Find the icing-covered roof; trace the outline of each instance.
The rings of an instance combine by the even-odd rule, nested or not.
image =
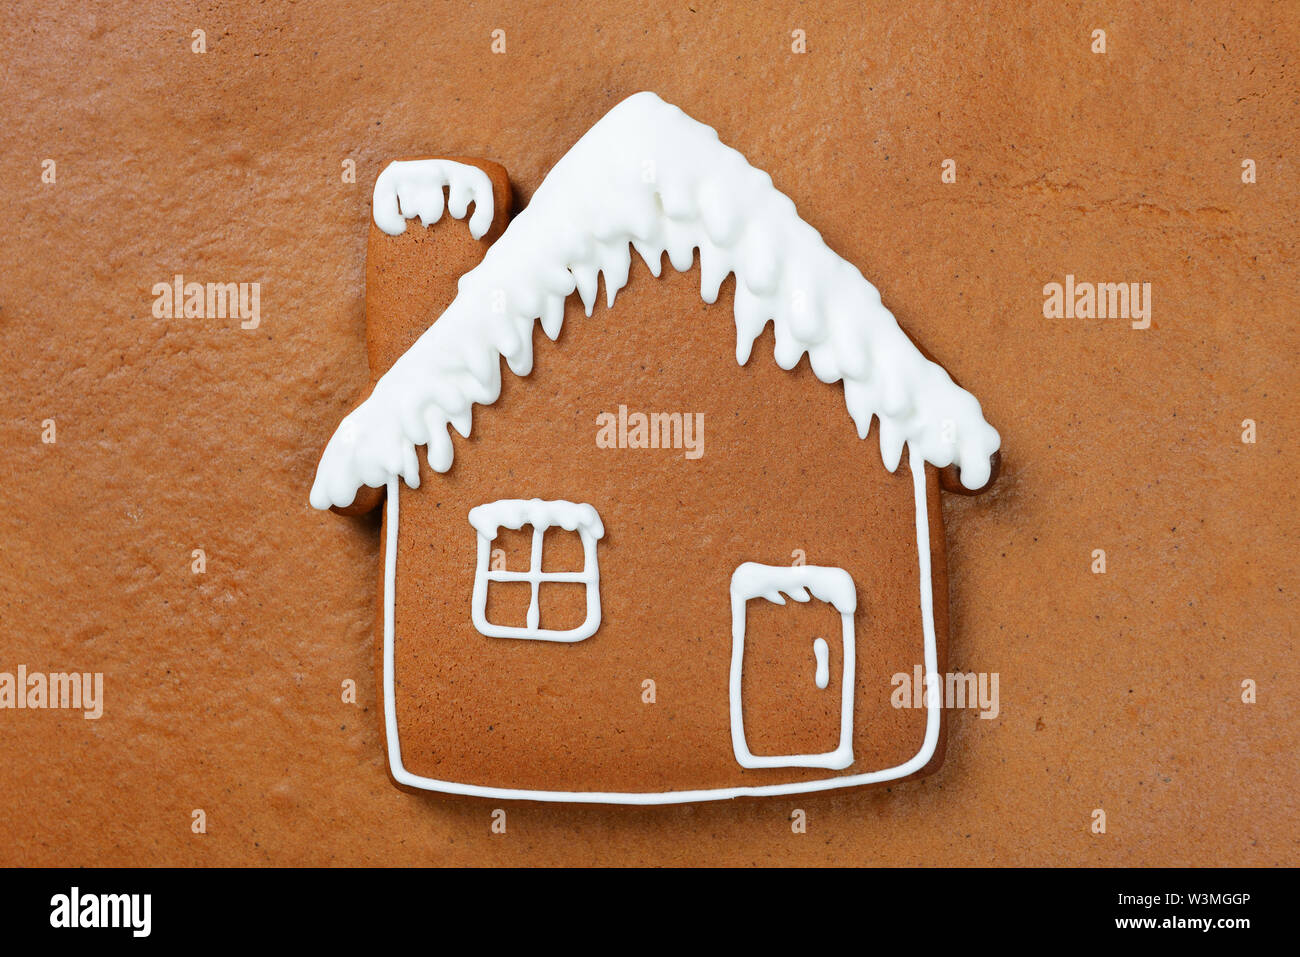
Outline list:
[[[774,323],[776,362],[791,370],[807,352],[814,374],[824,382],[842,381],[847,408],[863,439],[877,417],[882,458],[888,471],[896,470],[906,443],[936,467],[958,464],[963,485],[977,490],[990,480],[990,457],[1000,446],[999,434],[983,418],[979,403],[914,346],[857,268],[833,252],[765,173],[751,166],[739,152],[721,143],[715,131],[647,91],[625,99],[596,123],[560,160],[477,266],[460,278],[457,296],[437,320],[376,383],[372,394],[341,422],[322,456],[310,497],[315,508],[350,505],[361,485],[379,487],[398,475],[413,489],[420,483],[415,446],[426,445],[430,467],[441,473],[451,468],[453,453],[448,427],[469,436],[473,403],[491,404],[500,393],[500,356],[521,377],[531,371],[534,321],[555,341],[561,329],[565,299],[576,290],[590,316],[602,271],[610,307],[627,281],[633,248],[659,276],[663,251],[678,271],[688,271],[699,248],[703,301],[714,303],[725,276],[735,272],[736,357],[744,365],[765,324]],[[405,171],[376,181],[375,222],[389,231],[400,230],[395,207],[405,216],[440,210],[443,181],[451,186],[452,212],[463,217],[471,195],[480,221],[491,196],[463,165],[443,162],[437,171],[438,202]]]

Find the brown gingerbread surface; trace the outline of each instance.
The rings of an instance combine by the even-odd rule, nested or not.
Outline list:
[[[17,4],[4,37],[2,191],[10,214],[0,304],[5,502],[0,508],[5,672],[102,672],[103,717],[56,709],[0,710],[0,862],[25,864],[502,863],[1296,864],[1294,619],[1296,319],[1295,18],[1275,4],[1139,10],[1028,4],[993,15],[940,4],[730,12],[718,4],[632,10],[593,2],[564,15],[488,4],[466,11],[397,3],[365,13],[230,3],[197,8]],[[522,204],[576,137],[627,94],[649,88],[714,128],[797,202],[801,215],[881,289],[887,307],[981,403],[1008,450],[997,487],[975,500],[944,496],[951,612],[948,670],[1000,675],[998,716],[950,710],[946,762],[933,776],[887,788],[659,809],[509,805],[507,833],[490,833],[492,802],[403,793],[388,783],[372,664],[379,521],[315,513],[306,500],[320,447],[367,386],[364,285],[370,185],[388,158],[436,153],[500,159]],[[1079,281],[1152,283],[1152,321],[1043,317],[1044,284]],[[178,275],[199,283],[261,283],[259,319],[155,316],[153,287]],[[778,382],[765,341],[750,364]],[[884,481],[874,448],[863,447],[863,470]],[[516,379],[517,399],[541,402],[533,381]],[[808,833],[791,833],[792,809],[807,812]],[[791,52],[794,29],[806,31],[806,53]]]

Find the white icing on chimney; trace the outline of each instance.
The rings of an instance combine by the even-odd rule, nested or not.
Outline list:
[[[744,364],[767,321],[774,322],[776,362],[791,370],[806,351],[816,377],[827,383],[843,380],[847,408],[863,439],[877,416],[883,463],[894,472],[906,443],[936,467],[958,464],[965,487],[979,489],[990,479],[990,456],[1000,445],[998,433],[984,420],[978,401],[915,348],[858,269],[834,253],[765,174],[718,140],[716,132],[647,91],[630,97],[611,110],[563,156],[480,264],[461,278],[456,297],[443,314],[379,380],[370,397],[344,419],[324,452],[310,497],[315,508],[350,505],[361,485],[381,487],[397,475],[414,489],[420,482],[415,446],[426,445],[430,467],[444,473],[453,464],[449,425],[468,437],[474,403],[491,404],[500,395],[500,356],[520,377],[532,370],[532,323],[539,321],[552,341],[560,335],[565,299],[576,290],[591,315],[600,271],[604,272],[609,306],[627,281],[632,245],[657,277],[664,250],[676,270],[687,271],[700,250],[702,299],[712,304],[727,274],[736,273],[737,362]],[[441,206],[441,187],[410,202],[415,212]],[[376,184],[375,222],[396,226],[387,198],[382,212]],[[400,194],[407,212],[405,170],[398,170],[396,188],[384,196]],[[465,205],[453,187],[452,212]]]
[[[377,226],[389,235],[401,235],[406,229],[406,220],[418,216],[426,227],[441,219],[444,207],[443,187],[449,187],[446,206],[453,218],[464,219],[470,202],[474,202],[475,210],[469,221],[470,235],[479,240],[490,228],[494,213],[492,184],[487,174],[476,166],[441,159],[394,161],[385,168],[376,180],[372,200],[373,217]]]

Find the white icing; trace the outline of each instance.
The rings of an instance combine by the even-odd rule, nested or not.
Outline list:
[[[504,499],[471,508],[468,521],[480,534],[490,541],[496,538],[501,527],[517,530],[528,524],[535,529],[559,527],[569,531],[584,531],[597,540],[604,536],[603,525],[594,507],[589,504],[558,500],[548,501],[536,499]]]
[[[829,646],[824,638],[819,637],[814,640],[813,644],[815,665],[814,680],[817,687],[824,690],[829,685]]]
[[[810,565],[792,566],[775,566],[746,562],[739,566],[733,574],[730,588],[733,601],[738,597],[745,600],[762,597],[776,604],[785,604],[783,593],[798,602],[808,602],[811,596],[833,605],[841,614],[852,614],[856,609],[856,589],[851,577],[843,569]]]
[[[920,749],[911,759],[893,767],[855,774],[776,784],[653,792],[610,792],[507,788],[430,778],[408,771],[403,764],[396,709],[395,636],[396,566],[399,516],[399,484],[396,476],[387,481],[384,580],[384,625],[383,674],[385,731],[391,775],[399,784],[432,791],[494,799],[578,803],[637,805],[677,804],[731,799],[744,796],[756,797],[808,793],[878,783],[906,777],[927,765],[936,751],[940,726],[940,702],[938,693],[925,694],[926,728]],[[937,640],[934,626],[928,508],[924,460],[917,452],[909,450],[909,463],[913,478],[923,643],[924,680],[928,689],[937,688]]]
[[[730,723],[734,757],[744,768],[809,767],[843,770],[852,764],[853,710],[855,663],[854,613],[856,609],[856,589],[850,575],[841,568],[817,566],[773,566],[747,562],[736,568],[731,581],[732,631],[732,652],[729,687]],[[782,592],[799,602],[808,602],[811,595],[834,606],[842,618],[843,668],[839,741],[835,750],[820,753],[769,756],[753,754],[748,746],[744,729],[742,690],[747,601],[759,598],[785,605]],[[820,638],[822,653],[826,653],[826,642]],[[824,688],[829,679],[827,674],[826,682],[819,681],[818,686]]]
[[[469,221],[470,234],[477,240],[487,233],[493,220],[494,206],[491,180],[484,171],[475,166],[440,159],[394,161],[385,168],[376,180],[372,199],[373,219],[379,228],[392,236],[405,232],[406,220],[419,216],[423,225],[427,227],[440,219],[444,209],[443,188],[449,188],[446,206],[453,218],[464,219],[470,203],[474,203],[474,212]]]
[[[769,321],[774,323],[776,362],[789,370],[806,353],[819,380],[843,382],[846,405],[863,439],[876,416],[883,463],[894,472],[905,444],[935,466],[959,465],[962,483],[973,490],[987,483],[999,435],[983,418],[978,401],[912,345],[858,269],[835,254],[764,173],[719,141],[715,131],[645,91],[618,104],[569,150],[479,264],[460,279],[457,296],[439,318],[377,383],[370,397],[344,419],[323,454],[310,497],[315,508],[349,505],[362,485],[380,487],[398,475],[413,489],[420,483],[415,447],[425,445],[432,470],[447,472],[454,456],[448,426],[468,437],[474,403],[490,404],[500,396],[500,356],[517,376],[531,371],[533,323],[538,320],[551,340],[559,336],[566,298],[576,290],[590,316],[602,272],[609,306],[628,280],[631,245],[658,277],[664,250],[676,270],[689,270],[699,248],[702,299],[712,304],[727,274],[737,274],[734,308],[738,363],[747,363],[754,342]],[[382,229],[401,227],[394,213],[400,192],[402,212],[441,211],[441,188],[408,186],[408,172],[399,167],[376,193],[375,216]],[[465,198],[453,182],[453,212]],[[476,204],[475,219],[488,207]]]
[[[596,543],[604,534],[603,524],[592,505],[559,500],[553,501],[512,499],[496,501],[471,508],[468,520],[477,532],[477,564],[471,607],[473,625],[483,636],[567,642],[581,641],[598,631],[600,621],[599,578]],[[574,582],[586,585],[586,617],[581,625],[569,630],[544,629],[540,627],[539,587],[542,582]],[[525,627],[499,625],[489,622],[486,615],[488,584],[492,582],[528,582],[532,587]],[[583,569],[578,572],[547,572],[542,570],[542,551],[544,533],[555,526],[579,533],[584,553]],[[502,527],[517,530],[526,525],[533,527],[529,569],[525,572],[491,569],[491,545]]]

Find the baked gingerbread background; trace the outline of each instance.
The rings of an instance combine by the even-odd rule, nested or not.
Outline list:
[[[5,636],[0,670],[104,672],[104,716],[61,710],[0,710],[0,862],[12,864],[540,864],[545,863],[1296,864],[1294,602],[1296,378],[1296,19],[1285,4],[1119,11],[1102,4],[1037,4],[993,14],[941,4],[744,10],[703,3],[638,11],[598,2],[532,13],[511,6],[182,5],[142,14],[132,5],[16,4],[0,42],[7,121],[0,129],[0,187],[10,219],[0,297],[5,499],[0,508],[0,596]],[[490,832],[493,802],[401,793],[387,781],[372,662],[378,523],[315,513],[306,500],[321,444],[366,384],[364,280],[370,185],[389,158],[426,154],[484,156],[507,165],[521,205],[570,144],[617,101],[648,88],[712,126],[795,200],[801,215],[881,289],[886,306],[980,402],[1003,439],[1003,471],[993,492],[971,500],[944,496],[951,600],[948,670],[999,673],[999,716],[950,710],[946,762],[934,776],[888,788],[683,807],[637,808],[507,805],[507,833]],[[1150,328],[1121,319],[1043,318],[1044,284],[1078,281],[1152,283]],[[180,274],[194,282],[260,282],[260,320],[155,317],[153,287]],[[807,834],[791,833],[792,809],[807,812]],[[806,53],[792,52],[792,30],[806,31]],[[492,30],[505,30],[506,52],[492,53]]]

